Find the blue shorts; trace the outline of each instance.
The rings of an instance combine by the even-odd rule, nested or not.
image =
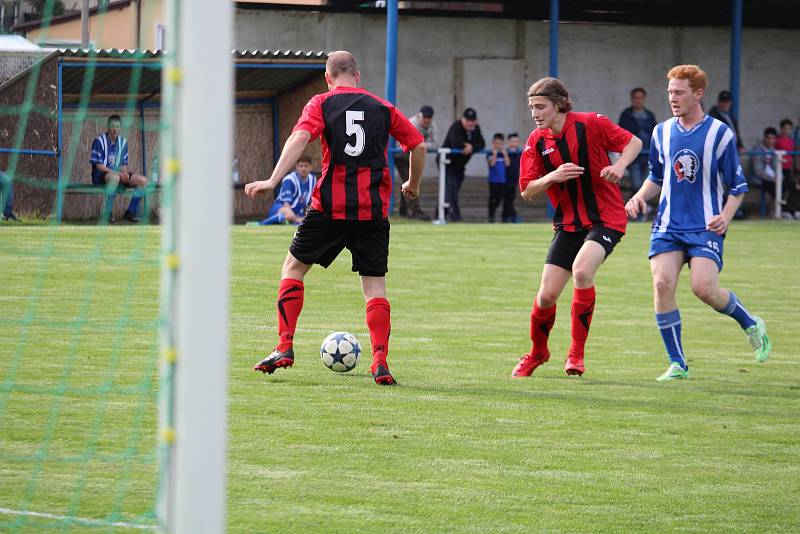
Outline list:
[[[686,263],[693,257],[703,257],[711,259],[716,263],[719,271],[723,269],[723,244],[724,236],[708,231],[702,232],[683,233],[665,232],[654,232],[651,236],[650,248],[648,257],[651,258],[662,253],[674,251],[683,251]]]

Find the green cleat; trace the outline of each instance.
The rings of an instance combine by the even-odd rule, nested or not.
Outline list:
[[[767,360],[771,352],[771,343],[767,335],[765,323],[761,318],[756,316],[756,324],[750,327],[745,330],[750,343],[755,352],[754,353],[756,361],[763,362]]]
[[[675,363],[671,363],[669,367],[663,374],[659,376],[656,380],[660,382],[676,380],[685,380],[689,378],[689,374],[688,369],[684,370],[681,366]]]

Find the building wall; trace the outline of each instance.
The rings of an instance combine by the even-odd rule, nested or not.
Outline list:
[[[549,74],[549,31],[547,22],[496,19],[399,16],[397,104],[409,116],[425,104],[433,105],[441,138],[466,105],[476,108],[481,126],[487,137],[495,131],[529,133],[533,127],[526,108],[526,89],[534,80]],[[570,88],[576,110],[589,110],[606,114],[616,121],[622,109],[629,105],[629,89],[640,85],[649,92],[648,105],[660,121],[668,117],[665,73],[674,64],[695,63],[704,68],[710,77],[709,95],[704,102],[708,110],[715,102],[717,93],[728,86],[730,33],[725,27],[697,27],[669,28],[596,24],[561,24],[560,33],[559,75]],[[352,50],[359,62],[365,89],[384,94],[385,60],[385,17],[374,15],[238,9],[235,21],[235,48]],[[797,88],[800,84],[800,70],[785,68],[795,63],[799,30],[743,30],[740,117],[741,135],[746,146],[752,146],[760,137],[764,127],[777,124],[783,117],[798,118]],[[481,159],[474,157],[467,171],[473,175],[484,175],[487,167]],[[426,174],[433,172],[430,162]]]
[[[121,48],[130,49],[137,48],[136,33],[137,2],[133,2],[127,6],[119,9],[112,8],[103,14],[90,16],[90,37],[96,48]],[[140,41],[139,47],[143,49],[156,49],[156,24],[165,24],[166,16],[166,8],[164,0],[142,0],[141,4]],[[81,23],[80,18],[63,22],[58,22],[47,28],[41,28],[27,32],[26,38],[37,43],[44,41],[67,41],[80,42],[81,36]]]

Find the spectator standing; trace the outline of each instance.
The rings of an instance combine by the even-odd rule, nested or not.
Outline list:
[[[719,92],[717,104],[711,108],[708,115],[721,121],[731,128],[735,134],[737,150],[741,155],[744,151],[744,145],[742,143],[737,121],[731,113],[732,103],[732,96],[731,92],[727,90]]]
[[[642,142],[642,150],[640,154],[628,168],[631,181],[632,189],[635,193],[641,187],[649,173],[648,166],[648,158],[651,136],[657,122],[654,114],[645,107],[647,93],[642,87],[636,87],[630,93],[631,106],[622,111],[617,124],[639,138]]]
[[[521,155],[520,146],[520,139],[518,133],[514,132],[507,135],[507,140],[509,164],[506,170],[506,183],[503,195],[503,204],[502,219],[504,223],[514,223],[519,222],[519,220],[514,204],[516,198],[519,193],[519,182],[520,160]]]
[[[423,137],[425,141],[426,150],[434,150],[438,147],[437,142],[437,131],[435,123],[433,121],[434,110],[431,106],[427,105],[421,107],[419,112],[409,119]],[[420,206],[420,202],[419,197],[410,199],[400,192],[399,195],[399,212],[400,216],[420,220],[430,220],[429,216],[423,212]],[[397,172],[401,183],[408,179],[409,173],[409,154],[400,152],[396,154],[394,159]]]
[[[471,157],[474,153],[484,149],[485,142],[478,124],[476,111],[472,108],[465,108],[461,118],[457,120],[450,126],[442,146],[462,151],[457,154],[453,153],[448,155],[449,162],[446,166],[446,182],[445,201],[448,205],[447,212],[448,219],[454,223],[462,220],[459,204],[459,192],[465,178],[465,167]]]
[[[0,171],[0,201],[2,201],[3,209],[2,216],[2,220],[15,222],[19,220],[13,212],[13,191],[14,185],[12,179],[6,174]]]
[[[505,136],[501,133],[495,133],[493,136],[491,153],[487,154],[488,170],[489,197],[488,208],[488,217],[487,222],[494,223],[497,208],[502,202],[507,180],[506,171],[510,163],[509,156],[504,146]]]
[[[780,131],[775,142],[775,149],[790,152],[794,150],[795,144],[792,138],[793,122],[787,118],[780,121]],[[782,166],[784,181],[790,188],[794,182],[794,167],[793,163],[794,157],[791,155],[785,155],[782,160]]]

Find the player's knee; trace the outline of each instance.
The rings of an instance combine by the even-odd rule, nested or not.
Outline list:
[[[696,282],[692,282],[692,290],[695,296],[702,301],[707,303],[711,303],[714,299],[715,294],[715,290],[714,285],[703,281],[698,281]]]
[[[669,295],[673,294],[676,288],[676,281],[670,279],[665,277],[659,276],[655,276],[653,282],[655,291],[657,295],[662,296]]]
[[[114,187],[118,185],[120,181],[120,177],[118,174],[112,173],[108,173],[105,178],[106,182],[106,184],[110,186],[114,186]]]
[[[555,305],[558,297],[557,293],[550,291],[543,290],[538,293],[537,300],[540,308],[550,308]]]
[[[573,266],[572,276],[575,287],[590,287],[593,283],[593,279],[594,273],[589,269],[581,267],[577,267]]]

